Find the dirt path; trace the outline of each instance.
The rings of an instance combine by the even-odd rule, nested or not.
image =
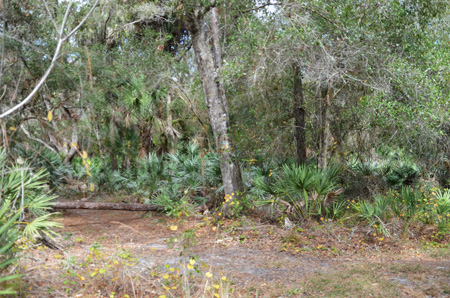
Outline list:
[[[63,252],[37,247],[27,250],[21,261],[26,274],[25,281],[27,297],[161,297],[184,297],[188,287],[192,297],[242,297],[414,297],[450,297],[450,266],[449,255],[444,249],[432,256],[410,245],[400,245],[395,242],[364,244],[366,235],[326,225],[292,231],[287,231],[277,226],[259,222],[255,218],[236,221],[227,221],[217,227],[205,219],[184,218],[180,219],[154,214],[148,217],[139,212],[91,210],[72,210],[64,212],[61,221],[64,226],[59,242],[64,246]]]

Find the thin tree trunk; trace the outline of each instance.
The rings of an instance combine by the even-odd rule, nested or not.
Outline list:
[[[61,145],[56,138],[53,132],[49,130],[47,133],[51,145],[58,150],[58,153],[62,153],[66,155],[68,152],[66,149],[67,147]],[[53,129],[53,131],[57,133],[58,132],[58,128],[56,124],[56,121],[51,121],[51,125]],[[43,99],[44,103],[48,111],[52,110],[51,106],[50,105],[46,99]],[[61,97],[61,102],[65,102],[66,92],[62,92]]]
[[[229,120],[224,103],[225,94],[220,91],[220,77],[214,66],[214,59],[209,44],[206,26],[204,19],[204,10],[197,8],[190,14],[191,34],[193,47],[200,78],[203,88],[206,106],[207,107],[216,146],[220,159],[220,165],[224,186],[225,194],[230,196],[237,197],[242,189],[242,180],[239,165],[236,159],[235,152],[228,132],[229,128]],[[223,212],[226,216],[230,216],[229,205],[225,204]]]
[[[300,164],[304,164],[306,161],[306,149],[305,126],[305,119],[304,98],[302,80],[302,76],[300,68],[297,64],[293,66],[294,80],[294,89],[293,93],[294,105],[295,129],[296,146],[297,160]]]
[[[329,124],[329,103],[330,105],[329,90],[328,83],[322,83],[320,87],[320,130],[320,140],[321,140],[319,157],[318,164],[319,168],[323,169],[327,167],[327,163],[329,142],[329,134],[330,136],[329,129],[330,131]]]
[[[166,133],[171,142],[169,143],[168,141],[168,151],[172,154],[176,153],[175,152],[175,147],[177,136],[173,127],[173,120],[171,108],[172,102],[172,96],[170,92],[168,92],[167,95],[167,100],[166,104],[167,106],[166,110],[167,116],[167,126]]]
[[[70,165],[74,157],[77,152],[78,142],[78,133],[77,128],[74,121],[72,129],[72,136],[71,140],[70,149],[67,155],[66,154],[65,163]]]
[[[71,141],[70,145],[70,149],[67,155],[66,154],[65,163],[70,165],[72,161],[77,152],[78,142],[79,142],[78,129],[77,125],[82,113],[82,108],[77,108],[79,109],[75,109],[75,111],[71,111],[72,131]],[[75,106],[79,106],[81,98],[81,93],[75,102]]]
[[[164,211],[164,206],[145,204],[141,204],[133,203],[135,204],[119,203],[109,203],[87,202],[55,202],[51,205],[53,209],[81,209],[104,210],[114,210],[137,211]]]
[[[102,166],[104,170],[106,168],[105,157],[103,150],[103,145],[100,138],[99,127],[99,126],[97,123],[94,130],[98,146],[101,159],[102,159]]]
[[[147,158],[149,153],[152,151],[153,147],[153,143],[152,128],[151,123],[144,122],[140,122],[138,126],[140,138],[140,148],[138,157],[141,158]]]

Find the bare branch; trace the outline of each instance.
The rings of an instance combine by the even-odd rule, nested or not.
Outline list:
[[[44,51],[30,43],[27,42],[15,36],[0,32],[0,34],[2,37],[3,38],[7,38],[18,42],[26,46],[31,48],[38,53],[48,56],[50,56],[50,54]]]
[[[65,26],[65,24],[67,21],[71,6],[73,2],[71,1],[70,1],[66,10],[61,26],[58,39],[63,40],[63,33]]]
[[[25,128],[23,124],[21,124],[20,127],[27,136],[30,139],[38,142],[42,144],[51,151],[56,153],[56,150],[54,149],[43,141],[39,139],[32,136],[31,135]]]
[[[42,77],[37,84],[30,93],[23,101],[7,111],[0,115],[0,119],[1,119],[11,114],[19,109],[30,101],[44,83],[51,72],[54,66],[59,55],[60,50],[62,46],[63,41],[61,38],[58,42],[57,48],[56,48],[54,56],[50,65]]]
[[[347,37],[344,30],[340,27],[334,21],[327,17],[317,10],[316,9],[304,6],[302,6],[302,8],[315,14],[322,18],[324,20],[330,23],[331,24],[340,31],[343,35],[343,36],[347,38]]]
[[[241,16],[242,14],[250,12],[259,10],[268,6],[272,6],[281,5],[281,3],[277,3],[277,2],[272,3],[271,0],[268,1],[268,2],[259,6],[255,7],[245,10],[244,10],[240,12]]]
[[[89,16],[90,16],[97,5],[99,1],[100,0],[96,0],[96,1],[89,12],[88,13],[78,25],[63,39],[66,40],[72,36],[72,35],[78,31],[81,26],[85,23]]]
[[[50,19],[52,22],[54,26],[56,31],[58,31],[59,30],[55,20],[54,19],[52,14],[49,8],[46,0],[42,0],[46,9],[48,14],[49,14]]]
[[[38,83],[24,100],[12,108],[8,110],[0,115],[0,119],[1,119],[11,114],[19,109],[29,102],[34,96],[42,86],[51,72],[55,65],[60,53],[62,47],[64,42],[74,34],[84,23],[95,8],[99,0],[96,0],[93,6],[87,15],[83,19],[69,34],[64,37],[63,36],[64,31],[65,27],[73,1],[70,1],[66,10],[59,32],[58,41],[56,49],[49,67],[47,69],[44,74],[41,78]]]
[[[4,60],[5,52],[5,37],[3,34],[2,38],[1,53],[0,70],[0,86],[2,85],[3,73],[3,69],[5,58]],[[3,28],[5,28],[6,19],[4,15],[4,5],[1,5],[1,10],[3,17]]]

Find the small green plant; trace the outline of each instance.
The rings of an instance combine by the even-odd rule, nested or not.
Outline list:
[[[382,195],[377,195],[374,199],[373,203],[366,200],[361,201],[356,203],[352,203],[354,209],[360,217],[362,219],[367,222],[370,226],[379,231],[386,236],[391,235],[385,224],[388,214],[390,206],[390,198]]]
[[[8,212],[10,209],[10,205],[7,203],[5,203],[0,210],[0,273],[8,266],[17,260],[12,254],[11,250],[17,238],[17,232],[14,226],[15,222],[18,218],[19,214],[17,213],[12,216],[8,216]],[[0,289],[0,295],[12,295],[16,293],[14,289],[14,282],[23,275],[6,275],[0,277],[0,283],[3,287],[3,289]]]
[[[281,173],[274,179],[270,177],[267,178],[261,177],[255,180],[255,188],[257,188],[259,193],[265,193],[266,197],[257,201],[256,204],[260,206],[274,205],[279,207],[281,213],[286,215],[293,219],[309,219],[315,216],[320,217],[321,215],[333,213],[332,206],[343,207],[340,205],[334,205],[332,201],[327,202],[327,199],[334,196],[338,192],[338,178],[341,168],[333,165],[326,169],[320,170],[313,166],[292,164],[284,164],[281,169]],[[338,214],[341,210],[335,210]]]

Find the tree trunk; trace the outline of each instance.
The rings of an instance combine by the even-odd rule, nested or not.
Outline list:
[[[302,80],[302,76],[300,68],[297,64],[293,66],[294,78],[294,88],[293,92],[294,106],[295,128],[296,148],[297,158],[298,164],[304,164],[306,161],[306,149],[305,126],[305,119],[304,98]]]
[[[72,129],[72,136],[71,140],[70,149],[65,159],[65,163],[69,165],[71,163],[77,152],[78,140],[78,132],[76,124],[75,126],[75,121],[74,121]]]
[[[65,162],[66,164],[70,165],[78,150],[77,151],[79,139],[78,133],[78,129],[77,125],[79,120],[82,114],[82,110],[83,109],[79,108],[72,111],[71,110],[72,131],[71,142],[69,146],[70,148],[68,154],[66,155]],[[81,95],[80,93],[75,103],[76,107],[80,105]],[[65,96],[65,93],[62,94]]]
[[[147,158],[149,153],[151,152],[153,148],[153,144],[152,127],[151,123],[144,122],[140,122],[138,126],[140,139],[140,148],[138,156],[140,158]]]
[[[87,202],[55,202],[51,205],[53,209],[81,209],[104,210],[113,210],[136,211],[164,211],[164,207],[157,205],[141,204],[133,203],[135,204],[119,203],[109,203]]]
[[[211,25],[213,45],[213,49],[215,65],[216,71],[220,74],[222,66],[222,55],[220,45],[220,40],[219,36],[220,36],[219,26],[217,14],[217,8],[213,7],[211,10]],[[219,88],[221,95],[223,99],[223,103],[228,119],[229,115],[228,102],[225,93],[223,85],[221,81],[219,81]]]
[[[171,92],[168,92],[167,95],[167,103],[166,101],[167,107],[166,111],[167,115],[166,117],[167,119],[167,124],[166,133],[167,137],[170,142],[168,142],[168,151],[172,154],[176,153],[175,152],[175,147],[178,136],[179,138],[179,133],[175,130],[173,126],[173,122],[172,111],[171,112],[172,106],[171,108],[172,102],[172,97]]]
[[[320,96],[319,100],[320,104],[320,139],[321,141],[320,146],[320,150],[318,164],[319,168],[323,169],[327,167],[327,162],[329,142],[329,137],[330,133],[329,132],[330,128],[329,119],[329,103],[330,105],[329,90],[328,83],[322,82],[319,88],[320,92]]]
[[[218,152],[219,152],[221,172],[224,185],[225,194],[235,197],[238,196],[242,188],[242,180],[239,165],[236,159],[234,148],[232,148],[231,138],[228,133],[229,127],[229,120],[224,103],[225,94],[221,92],[221,86],[219,74],[215,68],[215,63],[209,42],[204,16],[205,11],[201,8],[195,8],[190,15],[191,34],[193,47],[200,78],[202,83],[206,106],[207,107],[216,146]],[[224,212],[226,216],[230,216],[229,207],[227,203],[224,208]]]
[[[94,130],[97,142],[100,155],[100,156],[102,160],[102,165],[103,169],[106,169],[105,154],[104,156],[103,147],[104,145],[102,144],[99,131],[100,131],[99,126],[97,123]]]

